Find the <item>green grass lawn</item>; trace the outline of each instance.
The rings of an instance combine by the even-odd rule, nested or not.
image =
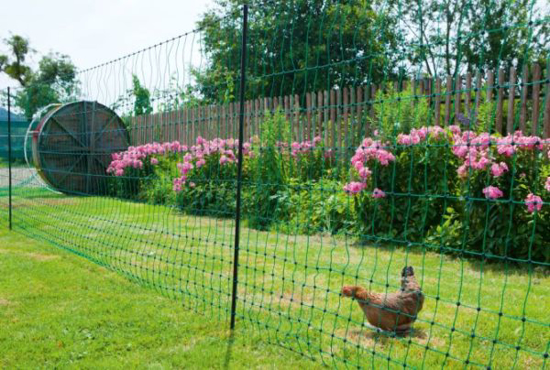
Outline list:
[[[346,237],[286,235],[281,233],[259,231],[243,227],[241,242],[238,325],[232,358],[234,366],[292,366],[291,362],[300,367],[326,364],[330,366],[460,368],[467,364],[473,367],[510,368],[537,368],[546,366],[544,355],[549,349],[550,276],[544,271],[530,271],[503,264],[498,265],[458,259],[423,250],[361,245]],[[0,293],[10,304],[6,305],[8,327],[26,322],[28,336],[20,340],[17,336],[1,337],[1,348],[21,348],[22,352],[11,359],[34,358],[34,351],[64,364],[74,360],[90,366],[108,361],[112,364],[206,364],[202,354],[214,366],[222,366],[227,347],[227,323],[230,300],[234,225],[232,220],[183,215],[171,208],[127,202],[114,199],[63,197],[37,189],[18,189],[14,202],[14,225],[16,231],[48,243],[29,242],[16,234],[2,234],[2,243],[9,237],[17,241],[16,251],[2,254],[3,281]],[[365,325],[363,315],[355,303],[340,296],[341,285],[358,284],[381,292],[397,290],[399,274],[404,265],[413,265],[427,298],[411,338],[392,338]],[[17,302],[33,292],[36,313]],[[58,258],[37,260],[29,257],[28,253],[54,255]],[[5,225],[5,202],[0,198],[0,225]],[[54,244],[95,262],[62,252],[47,244]],[[294,351],[319,360],[315,363],[295,356]],[[63,343],[57,348],[59,338],[73,338],[72,344]],[[74,323],[70,331],[64,332],[65,321]],[[87,353],[79,360],[77,355],[79,347]],[[16,275],[19,286],[7,277]],[[107,267],[118,274],[111,273],[95,264]],[[49,266],[36,271],[35,264]],[[9,332],[22,332],[15,326]],[[281,352],[281,346],[293,350]],[[172,299],[162,298],[152,290]],[[131,350],[125,349],[129,339]]]
[[[237,329],[232,342],[227,323],[210,320],[182,307],[181,303],[161,296],[89,261],[46,244],[33,240],[14,232],[8,233],[3,226],[0,232],[0,368],[107,368],[270,368],[277,364],[299,368],[314,368],[320,365],[276,346],[270,345],[256,337]]]

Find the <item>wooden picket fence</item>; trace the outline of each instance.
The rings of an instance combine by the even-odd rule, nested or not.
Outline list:
[[[486,129],[503,134],[519,130],[526,133],[550,138],[550,75],[547,67],[545,79],[542,75],[540,64],[523,67],[520,76],[515,68],[493,72],[461,75],[454,77],[404,80],[392,82],[394,90],[401,91],[409,87],[411,93],[408,99],[411,104],[428,104],[432,117],[431,124],[445,126],[459,123],[460,116],[471,118],[474,122],[481,103],[485,101],[494,104],[494,124]],[[267,97],[245,101],[245,140],[259,133],[266,113],[281,109],[290,123],[294,140],[310,139],[317,135],[322,136],[326,144],[333,147],[354,145],[353,140],[367,135],[377,122],[376,105],[386,103],[376,95],[382,85],[371,85],[337,88],[327,91],[310,92],[299,96]],[[133,144],[138,145],[155,141],[179,141],[188,145],[195,142],[198,136],[208,139],[219,138],[236,138],[238,134],[238,122],[239,102],[220,105],[203,105],[131,118],[131,135]],[[507,119],[504,123],[504,111]]]

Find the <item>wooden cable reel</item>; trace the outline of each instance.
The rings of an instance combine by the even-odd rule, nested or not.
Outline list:
[[[113,111],[100,103],[88,101],[81,101],[52,107],[48,113],[43,116],[33,133],[32,142],[33,161],[39,175],[54,190],[73,195],[102,195],[108,193],[108,176],[106,171],[112,159],[110,154],[126,150],[130,143],[129,135],[121,118]]]

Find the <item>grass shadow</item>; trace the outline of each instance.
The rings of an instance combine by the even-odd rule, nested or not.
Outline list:
[[[366,324],[364,329],[352,329],[347,332],[347,339],[354,344],[369,348],[375,345],[384,345],[390,343],[394,340],[402,340],[406,338],[414,338],[419,342],[427,341],[428,335],[424,329],[418,328],[414,328],[405,333],[386,332]]]
[[[232,355],[232,351],[234,342],[234,331],[231,330],[230,333],[227,344],[225,356],[223,368],[225,369],[229,369]]]

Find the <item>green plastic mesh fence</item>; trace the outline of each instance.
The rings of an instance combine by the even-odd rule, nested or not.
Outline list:
[[[233,313],[239,333],[281,346],[332,367],[422,367],[545,368],[550,348],[550,63],[550,15],[547,5],[531,1],[474,0],[453,2],[299,0],[281,2],[250,1],[246,38],[243,42],[243,8],[240,1],[218,2],[193,31],[49,84],[12,90],[13,111],[34,117],[25,133],[18,134],[26,157],[12,165],[12,229],[49,242],[120,273],[181,302],[185,308],[228,324]],[[7,161],[0,169],[0,225],[8,226],[8,188]],[[240,73],[244,49],[245,72]]]

